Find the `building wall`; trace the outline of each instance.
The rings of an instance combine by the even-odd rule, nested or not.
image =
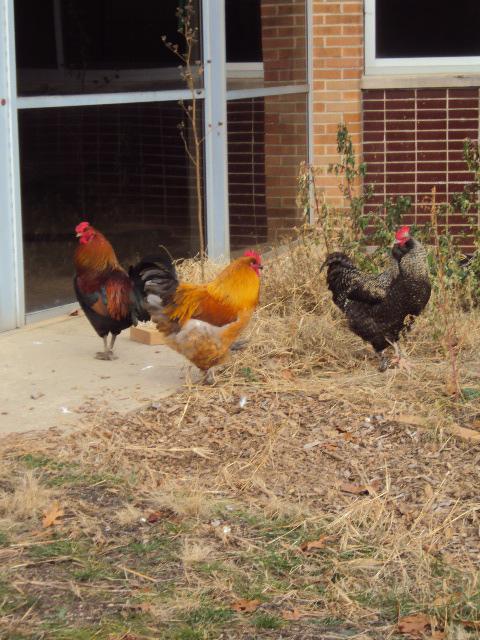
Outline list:
[[[367,182],[375,186],[374,203],[381,204],[387,198],[403,195],[412,197],[413,206],[408,222],[424,223],[428,220],[431,189],[435,184],[438,203],[446,202],[453,193],[458,193],[473,178],[462,159],[463,140],[467,137],[479,140],[480,92],[478,87],[455,88],[389,89],[362,90],[364,30],[363,0],[313,0],[313,134],[314,164],[322,170],[317,180],[318,187],[331,204],[341,204],[342,199],[338,189],[338,178],[327,173],[328,165],[338,159],[336,148],[336,131],[339,122],[345,122],[350,132],[359,158],[367,163]],[[468,230],[465,218],[456,213],[450,220],[454,232],[459,234]]]
[[[280,96],[264,97],[265,119],[265,189],[268,231],[268,241],[274,242],[280,239],[294,227],[301,223],[300,213],[296,204],[296,189],[298,169],[301,162],[307,160],[308,153],[307,138],[307,102],[305,94],[292,94]],[[307,72],[307,51],[306,4],[304,0],[261,0],[262,44],[265,86],[306,85],[308,81]]]
[[[395,198],[399,195],[409,196],[413,204],[409,221],[421,224],[429,223],[430,218],[432,187],[436,188],[436,204],[449,202],[453,194],[461,192],[465,184],[473,180],[473,173],[468,172],[463,156],[463,146],[465,138],[479,140],[479,118],[480,88],[470,88],[390,89],[367,90],[363,92],[363,151],[368,170],[367,181],[374,185],[375,195],[372,202],[380,204],[388,198]],[[455,236],[469,231],[464,217],[458,213],[449,218],[450,230]]]
[[[341,200],[338,188],[338,180],[326,172],[328,164],[337,161],[336,142],[337,124],[343,121],[348,127],[357,150],[361,148],[361,91],[360,86],[363,69],[363,0],[313,0],[313,151],[314,155],[313,163],[324,171],[319,176],[317,182],[319,190],[324,192],[329,202],[339,204]]]

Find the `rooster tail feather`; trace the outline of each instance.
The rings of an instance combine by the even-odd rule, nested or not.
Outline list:
[[[166,305],[170,303],[177,288],[179,283],[175,267],[170,257],[167,254],[159,256],[153,255],[144,257],[141,261],[129,269],[129,276],[133,286],[135,296],[140,304],[141,312],[138,319],[143,319],[148,320],[154,311],[158,311]],[[147,316],[144,318],[140,315]]]
[[[349,257],[346,254],[339,252],[328,254],[323,266],[327,266],[327,283],[330,290],[332,291],[342,286],[345,276],[349,272],[356,271],[356,267]]]
[[[328,254],[323,266],[327,266],[327,284],[329,289],[333,295],[333,301],[340,309],[344,310],[347,299],[347,294],[351,284],[351,275],[356,271],[356,267],[349,257],[345,254],[340,252],[336,252]]]

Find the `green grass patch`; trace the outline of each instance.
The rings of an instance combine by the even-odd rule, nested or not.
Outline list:
[[[65,464],[56,461],[48,457],[40,455],[34,454],[24,454],[17,458],[20,462],[24,464],[27,469],[38,469],[47,467],[53,469],[58,469],[63,468]]]
[[[264,612],[257,612],[253,617],[252,621],[254,625],[257,629],[268,629],[272,630],[281,628],[282,624],[282,620],[277,616]]]
[[[7,533],[0,531],[0,547],[6,547],[10,545],[9,537],[7,534]]]
[[[76,556],[84,554],[87,549],[85,543],[75,542],[67,540],[58,540],[50,544],[40,545],[36,545],[29,548],[28,553],[31,558],[36,559],[54,558],[60,556]]]
[[[167,557],[170,558],[174,557],[174,553],[178,547],[178,543],[169,536],[155,536],[146,541],[139,542],[135,541],[128,544],[125,548],[125,552],[138,556],[154,556],[159,559]]]
[[[202,625],[206,626],[217,625],[231,619],[234,614],[232,610],[224,607],[218,607],[208,604],[204,604],[196,609],[187,613],[185,617],[185,622],[189,625],[193,626],[198,625]]]
[[[284,576],[293,572],[303,564],[304,560],[300,555],[287,552],[282,553],[272,550],[268,550],[265,554],[258,556],[257,560],[259,564],[272,574],[278,576]]]
[[[9,615],[14,611],[23,606],[30,606],[33,601],[31,598],[22,596],[18,591],[11,588],[7,581],[5,575],[4,577],[0,576],[0,617]]]
[[[118,577],[121,573],[121,572],[108,564],[94,561],[87,561],[81,568],[77,569],[72,572],[72,577],[79,582],[93,582]]]
[[[58,469],[62,472],[47,478],[45,482],[48,487],[68,487],[83,486],[90,487],[99,484],[104,484],[108,486],[118,486],[123,484],[123,480],[117,476],[110,474],[106,474],[102,475],[98,474],[85,472],[75,467],[70,469]]]

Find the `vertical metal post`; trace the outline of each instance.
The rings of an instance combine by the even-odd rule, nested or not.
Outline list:
[[[313,13],[313,0],[306,0],[306,23],[307,49],[306,53],[307,57],[307,81],[308,85],[307,104],[307,126],[308,148],[308,162],[310,166],[314,165],[315,158],[314,153],[313,118],[313,110],[314,106],[313,99]],[[309,218],[308,223],[314,224],[314,208],[310,205],[309,212]],[[311,202],[313,202],[314,193],[313,192],[314,187],[311,184]]]
[[[214,259],[229,258],[230,248],[228,185],[227,138],[226,64],[225,25],[225,0],[202,0],[203,53],[205,97],[204,101],[205,151],[205,181],[207,236],[207,248],[209,257]]]
[[[2,152],[0,156],[0,271],[2,275],[2,283],[0,289],[0,331],[11,329],[24,324],[25,311],[24,306],[23,261],[21,221],[18,135],[16,96],[16,78],[13,0],[0,0],[0,148]]]

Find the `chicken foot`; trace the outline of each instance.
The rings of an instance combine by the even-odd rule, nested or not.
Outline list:
[[[112,360],[117,359],[117,356],[113,353],[113,349],[115,341],[117,336],[113,334],[111,335],[110,345],[108,345],[108,337],[103,335],[104,348],[104,352],[97,352],[94,358],[101,360]]]
[[[202,380],[202,383],[206,385],[214,385],[216,381],[214,373],[213,368],[211,368],[206,371]]]
[[[389,360],[387,356],[385,355],[383,350],[381,351],[376,353],[379,359],[379,365],[378,370],[381,372],[385,372],[388,368],[389,364]]]
[[[230,349],[230,351],[240,351],[246,348],[249,343],[249,339],[239,339],[231,344]]]
[[[395,356],[391,360],[391,364],[396,367],[409,373],[410,373],[413,365],[408,360],[404,355],[401,350],[400,346],[398,342],[394,342],[393,347],[395,352]]]

